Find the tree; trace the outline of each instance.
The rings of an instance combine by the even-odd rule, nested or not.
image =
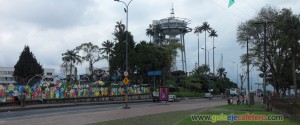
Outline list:
[[[292,69],[291,73],[293,77],[293,82],[295,89],[295,95],[297,95],[297,89],[296,72],[296,68],[295,70],[296,64],[296,58],[300,53],[300,46],[298,41],[300,40],[300,20],[299,15],[293,15],[292,11],[289,9],[282,9],[282,11],[280,11],[279,15],[276,21],[279,22],[276,26],[277,29],[279,30],[281,39],[279,41],[279,45],[281,45],[281,48],[288,53],[290,53],[292,62],[292,66],[291,69]]]
[[[94,70],[94,66],[93,68],[94,63],[98,62],[99,60],[103,59],[100,55],[101,53],[99,47],[97,45],[93,45],[90,41],[89,43],[83,43],[79,46],[78,46],[74,49],[78,52],[82,52],[83,55],[81,56],[82,60],[87,61],[89,64],[89,69],[91,76],[90,76],[91,78],[89,79],[93,80]]]
[[[13,75],[15,79],[17,82],[26,84],[30,78],[31,78],[37,75],[42,76],[44,72],[44,68],[43,70],[42,65],[39,64],[36,59],[32,52],[30,50],[29,46],[26,45],[24,48],[24,49],[19,57],[19,59],[15,65],[14,68],[15,69]],[[38,78],[31,81],[34,81],[29,84],[31,84],[40,80],[42,78]]]
[[[207,64],[206,57],[206,49],[207,51],[206,46],[206,33],[209,32],[210,32],[211,28],[207,22],[202,22],[204,23],[200,26],[196,27],[196,31],[200,33],[203,33],[204,31],[205,35],[205,66]]]
[[[166,45],[162,47],[158,48],[159,52],[156,58],[158,58],[161,65],[160,64],[160,69],[162,69],[162,72],[163,76],[162,74],[163,80],[162,78],[163,82],[170,74],[170,70],[172,65],[173,65],[173,61],[176,57],[176,53],[177,53],[176,49],[181,49],[182,47],[182,45],[176,41],[170,41],[169,44]]]
[[[113,51],[111,55],[110,68],[110,73],[115,73],[120,72],[118,73],[125,71],[126,67],[126,61],[125,63],[126,57],[126,36],[126,32],[124,24],[122,24],[121,20],[119,23],[118,21],[115,27],[115,30],[113,34],[115,36],[114,40],[116,40],[115,46],[113,47]],[[128,33],[128,69],[129,75],[133,75],[133,71],[135,70],[135,62],[136,60],[134,48],[135,47],[135,43],[133,39],[133,37],[129,31]]]
[[[215,50],[214,42],[214,38],[217,37],[218,37],[217,30],[216,32],[213,28],[210,32],[209,37],[212,37],[213,39],[213,73],[215,76],[215,67],[214,54],[214,48]]]
[[[64,63],[63,63],[66,68],[66,79],[69,79],[71,80],[72,82],[73,77],[74,79],[73,72],[73,64],[76,63],[77,63],[77,64],[82,62],[81,57],[79,56],[77,51],[73,50],[67,50],[67,52],[63,53],[62,54],[63,58],[62,56],[62,59]],[[69,74],[69,78],[68,77],[67,72],[68,74],[67,67],[69,62],[70,66],[69,64],[70,68],[68,69],[70,70]],[[76,76],[75,77],[76,79]]]
[[[299,43],[296,42],[299,40],[299,17],[292,14],[291,10],[286,9],[278,10],[271,8],[273,7],[266,6],[260,10],[257,17],[239,25],[238,30],[237,37],[239,45],[245,46],[248,40],[249,44],[249,50],[250,64],[255,65],[261,72],[265,71],[270,79],[266,79],[268,83],[273,85],[275,89],[275,95],[278,95],[280,89],[284,94],[287,87],[288,89],[293,83],[292,79],[293,79],[293,51],[296,52],[295,54],[299,59],[299,50],[295,47],[299,47]],[[264,55],[263,46],[266,45],[266,67],[264,67],[263,60]],[[247,62],[246,54],[242,54],[241,59],[243,64],[246,64]],[[266,21],[275,21],[277,24],[267,24]],[[266,37],[264,37],[264,28],[266,28]],[[266,38],[266,43],[264,43],[264,38]],[[299,64],[298,62],[294,64]]]
[[[197,64],[198,68],[200,64],[199,63],[199,33],[203,32],[201,31],[200,30],[200,26],[199,26],[195,27],[194,31],[195,29],[194,33],[197,34],[198,38],[198,48],[197,46],[198,50],[198,62]]]
[[[159,70],[160,68],[159,69],[160,64],[159,59],[157,55],[159,55],[159,51],[158,50],[153,43],[148,43],[145,41],[141,41],[141,42],[137,44],[135,48],[136,56],[137,59],[135,63],[136,63],[137,69],[137,74],[140,75],[140,78],[147,83],[147,72],[152,70]]]
[[[149,28],[147,29],[146,30],[146,35],[150,37],[150,44],[151,42],[151,37],[155,36],[154,35],[153,27],[152,24],[149,24]]]
[[[110,55],[111,55],[113,51],[114,43],[108,40],[106,42],[105,40],[102,44],[103,48],[100,48],[101,52],[102,50],[101,54],[106,53],[107,56],[105,57],[107,60],[109,65],[110,61]]]
[[[226,76],[227,72],[225,72],[225,68],[220,68],[218,69],[217,70],[217,76],[220,78],[226,78]]]

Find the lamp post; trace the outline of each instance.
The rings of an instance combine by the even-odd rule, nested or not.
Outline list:
[[[123,4],[127,7],[125,8],[124,9],[124,10],[126,14],[126,61],[125,59],[126,64],[126,68],[125,72],[128,72],[128,15],[129,11],[128,8],[130,4],[132,1],[133,0],[130,0],[127,4],[123,1],[117,0],[113,0],[115,1],[125,3]],[[125,103],[125,107],[122,108],[126,109],[128,109],[131,107],[128,107],[127,99],[126,101],[125,99],[126,105]],[[128,89],[126,92],[126,97],[128,97]]]
[[[209,55],[209,52],[217,47],[214,47],[208,50],[205,50],[204,48],[200,48],[202,49],[205,51],[207,51],[208,55],[208,65],[210,69]]]
[[[133,0],[129,0],[131,1],[126,4],[124,1],[117,0],[113,0],[115,1],[125,3],[123,4],[127,7],[125,8],[124,9],[124,10],[126,14],[126,71],[128,71],[128,15],[129,11],[128,8],[130,4],[132,1]]]
[[[214,47],[208,50],[204,49],[205,48],[200,48],[202,49],[206,52],[207,50],[208,53],[208,62],[209,72],[208,76],[209,74],[209,81],[208,79],[209,86],[208,84],[209,93],[211,93],[210,84],[210,69],[209,56],[209,52],[212,50],[216,48],[217,47]],[[211,100],[211,98],[212,100],[211,95],[209,99]]]

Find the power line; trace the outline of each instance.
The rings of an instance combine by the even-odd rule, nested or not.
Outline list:
[[[246,0],[244,0],[250,7],[258,13],[259,11]]]
[[[245,15],[247,16],[245,17],[250,17],[251,19],[251,16],[243,11],[244,10],[239,9],[237,6],[233,6],[233,8],[237,9],[237,10]],[[224,0],[223,2],[227,3],[228,0]]]
[[[228,8],[223,8],[225,7],[218,4],[212,0],[208,0],[211,2],[214,4],[215,4],[222,9],[228,12],[234,16],[240,19],[241,20],[245,20],[245,18],[240,17],[242,16],[236,15],[236,14],[229,11]]]

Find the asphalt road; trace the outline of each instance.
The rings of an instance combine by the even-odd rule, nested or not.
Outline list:
[[[60,117],[58,116],[64,117],[70,115],[74,115],[84,113],[89,113],[108,112],[112,111],[121,110],[124,106],[126,104],[107,104],[103,105],[91,105],[81,106],[63,107],[51,108],[41,109],[27,110],[21,111],[1,112],[0,115],[0,125],[2,121],[21,120],[26,120],[34,118],[35,119],[44,119],[50,117]],[[128,104],[131,109],[138,109],[149,108],[157,106],[157,107],[164,106],[181,104],[185,105],[186,104],[193,104],[206,103],[223,102],[221,98],[214,98],[213,100],[205,99],[182,99],[178,102],[164,102],[158,103],[148,102],[130,103]],[[225,103],[226,100],[223,99]]]

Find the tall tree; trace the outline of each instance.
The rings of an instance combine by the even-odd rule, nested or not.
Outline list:
[[[119,23],[118,21],[115,27],[115,30],[113,34],[116,37],[114,38],[116,41],[114,48],[113,46],[113,51],[111,57],[110,69],[110,73],[115,72],[120,72],[118,73],[125,71],[126,67],[125,69],[126,63],[125,64],[126,56],[126,32],[124,24],[122,24],[121,20]],[[135,62],[136,60],[134,48],[135,47],[135,43],[133,39],[133,37],[129,31],[128,33],[128,71],[130,74],[128,75],[132,75],[133,72],[132,72],[135,68]],[[119,71],[116,71],[117,70]]]
[[[296,62],[297,54],[299,58],[300,50],[300,46],[299,42],[300,38],[300,16],[298,15],[294,15],[290,9],[282,9],[280,12],[278,17],[276,21],[279,23],[276,26],[280,33],[281,32],[280,36],[279,45],[281,45],[281,48],[285,51],[291,55],[291,59],[292,63],[291,71],[293,78],[293,84],[295,89],[295,95],[297,95],[297,90],[296,71],[296,63],[298,64],[300,64]]]
[[[62,60],[63,60],[66,67],[67,67],[68,63],[69,63],[70,68],[69,68],[70,70],[69,75],[69,79],[67,73],[68,72],[66,69],[66,78],[71,80],[71,81],[75,78],[77,77],[75,76],[73,76],[73,64],[77,63],[77,64],[82,62],[81,57],[79,56],[77,51],[73,50],[67,50],[67,52],[63,53],[62,54],[63,58],[62,56]]]
[[[245,46],[248,39],[249,43],[249,50],[250,64],[257,66],[260,71],[266,71],[269,77],[267,78],[266,79],[268,83],[273,85],[275,91],[275,95],[278,95],[280,89],[284,94],[286,89],[293,85],[293,72],[292,68],[293,64],[292,55],[293,47],[299,47],[299,43],[297,44],[299,33],[297,35],[297,21],[290,12],[288,12],[288,9],[277,10],[271,7],[267,6],[262,8],[255,19],[251,19],[246,22],[239,25],[238,30],[237,37],[239,45]],[[246,64],[247,62],[246,54],[242,54],[241,59],[243,64]],[[265,67],[263,61],[264,57],[264,49],[261,47],[266,46],[266,65]],[[275,21],[277,24],[270,24],[265,22],[268,21]],[[264,44],[264,37],[267,40]],[[292,19],[295,19],[293,22]],[[268,78],[272,78],[271,80]]]
[[[149,28],[146,29],[146,35],[149,36],[150,40],[150,44],[151,43],[151,39],[154,35],[153,27],[152,24],[149,24]]]
[[[214,54],[214,48],[215,50],[214,42],[214,38],[217,37],[218,37],[217,31],[216,31],[213,29],[212,29],[209,35],[209,37],[212,37],[213,39],[213,73],[215,76],[215,67]]]
[[[210,24],[209,26],[208,22],[203,22],[203,24],[197,28],[197,29],[199,33],[203,33],[204,31],[205,35],[205,65],[207,65],[206,57],[207,53],[206,55],[207,50],[206,43],[206,33],[208,32],[209,33],[211,29]]]
[[[24,49],[19,57],[19,59],[15,65],[14,68],[15,69],[13,75],[15,79],[18,83],[22,83],[26,84],[30,78],[36,76],[34,75],[38,75],[42,76],[44,72],[44,68],[43,70],[42,65],[39,64],[36,59],[32,52],[30,50],[29,46],[26,45],[24,48]],[[38,78],[34,80],[30,84],[35,82],[40,81],[38,80],[42,78]]]
[[[196,33],[198,38],[198,45],[197,50],[198,48],[198,61],[197,66],[198,68],[200,64],[199,63],[199,33],[201,33],[200,28],[200,26],[199,26],[195,27],[194,31],[195,29],[194,33]]]
[[[102,51],[101,54],[105,53],[107,56],[105,57],[107,60],[109,65],[110,61],[110,55],[111,55],[113,51],[114,43],[108,40],[106,42],[105,40],[102,44],[103,47],[99,49]]]
[[[103,59],[100,55],[101,55],[101,52],[98,46],[93,44],[90,42],[86,43],[83,43],[79,46],[78,46],[74,49],[78,52],[82,52],[83,56],[82,54],[81,58],[82,56],[82,60],[87,61],[89,64],[90,78],[92,80],[93,80],[94,74],[94,64],[100,60]]]

